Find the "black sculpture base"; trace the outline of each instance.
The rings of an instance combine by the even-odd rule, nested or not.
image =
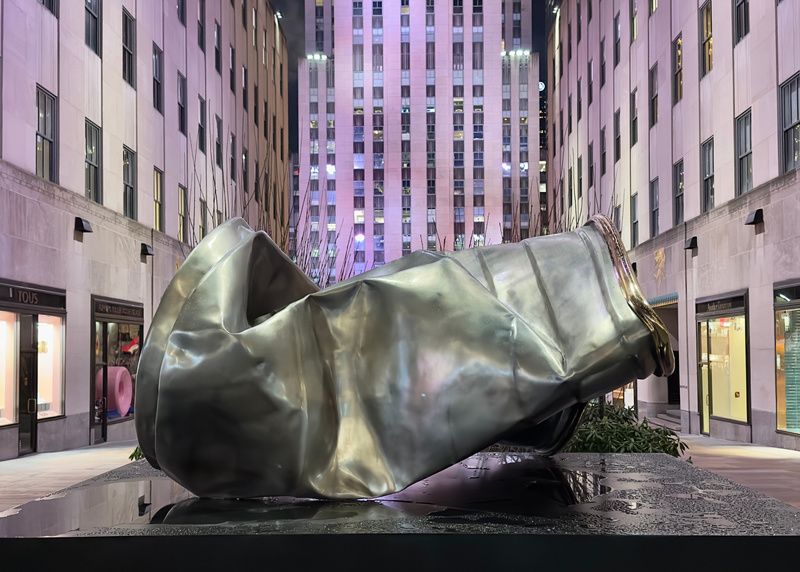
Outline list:
[[[187,569],[261,562],[270,567],[376,569],[403,567],[472,570],[479,564],[567,569],[583,567],[620,569],[622,562],[653,569],[689,557],[694,567],[706,562],[715,569],[724,565],[737,570],[752,557],[758,563],[768,549],[770,560],[784,553],[794,559],[800,540],[800,511],[749,489],[665,455],[563,454],[547,460],[522,451],[481,453],[395,495],[376,500],[338,502],[280,498],[238,501],[198,499],[143,462],[133,463],[50,496],[0,514],[0,545],[4,562],[35,553],[37,566],[75,558],[114,562],[125,569],[163,565]]]

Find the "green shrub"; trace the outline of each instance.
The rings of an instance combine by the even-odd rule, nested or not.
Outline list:
[[[136,461],[141,459],[145,457],[144,456],[139,446],[137,446],[129,456],[130,461]]]
[[[688,447],[674,431],[666,428],[651,426],[645,418],[640,424],[633,408],[621,408],[607,404],[602,407],[593,402],[587,406],[577,430],[565,448],[565,452],[644,453],[665,453],[678,458]]]

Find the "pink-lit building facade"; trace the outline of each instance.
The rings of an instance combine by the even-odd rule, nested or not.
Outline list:
[[[672,334],[679,370],[668,380],[652,378],[638,383],[619,398],[638,405],[640,414],[693,433],[800,449],[800,104],[800,0],[567,0],[549,3],[551,22],[548,33],[549,181],[552,208],[567,229],[600,211],[613,219],[628,246],[646,297],[657,307]]]
[[[452,250],[522,238],[534,233],[531,212],[539,212],[538,56],[531,52],[531,2],[467,0],[306,0],[306,56],[299,65],[299,155],[297,259],[314,279],[325,285],[418,250]]]
[[[2,101],[0,111],[0,460],[35,451],[49,451],[135,437],[133,400],[139,348],[162,293],[180,263],[199,240],[230,216],[245,216],[253,225],[288,234],[288,56],[279,16],[266,0],[141,0],[5,0],[0,3],[0,48]]]

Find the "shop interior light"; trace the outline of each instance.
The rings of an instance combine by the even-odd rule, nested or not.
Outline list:
[[[501,57],[506,57],[507,53],[505,50],[502,50],[501,53]]]
[[[279,11],[278,10],[275,14],[275,16],[279,21],[283,17],[281,12]]]

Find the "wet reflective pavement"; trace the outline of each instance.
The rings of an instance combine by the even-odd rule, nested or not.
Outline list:
[[[666,455],[563,454],[547,460],[523,451],[480,453],[394,495],[375,500],[335,502],[303,499],[273,498],[250,500],[216,500],[198,499],[141,460],[54,494],[0,514],[0,537],[83,536],[156,536],[391,533],[434,534],[494,534],[499,533],[609,535],[800,535],[800,510]]]

